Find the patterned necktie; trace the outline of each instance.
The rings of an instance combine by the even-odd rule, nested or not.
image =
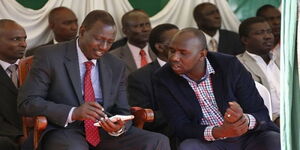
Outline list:
[[[217,52],[217,41],[213,38],[212,38],[209,43],[210,49],[208,50],[215,52]]]
[[[7,69],[7,70],[10,74],[11,79],[15,86],[16,87],[18,88],[18,82],[17,69],[17,65],[15,64],[10,65]]]
[[[92,86],[91,75],[91,69],[94,64],[90,61],[86,61],[88,62],[85,62],[86,71],[84,77],[84,98],[85,102],[95,101],[95,96],[94,91]],[[85,131],[86,135],[86,139],[93,147],[97,146],[100,141],[100,137],[99,133],[98,128],[93,125],[95,123],[91,120],[85,120],[84,123]]]
[[[141,56],[141,67],[142,67],[148,64],[146,56],[146,53],[142,48],[139,53]]]

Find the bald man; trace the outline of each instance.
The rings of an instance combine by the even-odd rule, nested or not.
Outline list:
[[[206,43],[204,34],[200,30],[193,28],[186,28],[175,34],[169,46],[169,62],[157,72],[154,80],[156,99],[164,115],[168,120],[170,125],[175,131],[176,136],[181,140],[179,150],[245,150],[280,150],[280,145],[279,130],[269,118],[268,111],[255,86],[255,84],[249,72],[243,66],[236,57],[213,52],[208,52],[206,48]]]
[[[17,73],[17,66],[19,59],[23,57],[26,46],[26,34],[24,28],[12,20],[6,19],[1,19],[0,22],[0,98],[1,96],[0,105],[0,150],[13,150],[18,149],[18,145],[22,140],[22,131],[21,118],[17,111],[17,96],[18,92]]]
[[[49,27],[53,32],[54,36],[54,38],[47,43],[39,46],[35,48],[28,50],[25,55],[28,56],[34,55],[35,51],[41,46],[56,44],[60,42],[71,41],[69,40],[75,39],[78,29],[78,21],[76,16],[72,10],[68,8],[64,7],[58,7],[51,10],[48,17]]]

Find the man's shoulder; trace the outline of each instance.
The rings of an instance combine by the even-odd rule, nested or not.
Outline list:
[[[145,66],[133,72],[128,76],[131,78],[144,78],[146,76],[152,76],[150,75],[154,74],[154,72],[160,68],[159,64],[155,64],[158,62],[154,61]]]
[[[125,51],[123,50],[129,50],[129,49],[127,45],[123,45],[123,46],[117,48],[109,52],[111,54],[116,56],[120,56],[122,53],[123,52]]]
[[[231,36],[238,37],[239,36],[238,33],[228,30],[222,29],[219,30],[221,36],[222,35]]]

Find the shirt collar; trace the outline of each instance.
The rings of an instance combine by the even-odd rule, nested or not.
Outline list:
[[[78,40],[79,42],[79,38],[77,38],[76,41],[76,47],[78,55],[79,64],[82,64],[88,61],[89,61],[80,48],[79,45]],[[96,65],[97,60],[95,59],[91,59],[93,60],[89,60],[94,64],[95,67]]]
[[[4,70],[8,70],[6,69],[11,65],[13,65],[9,63],[2,60],[0,60],[0,64]],[[14,64],[18,65],[18,62],[19,64],[20,59],[18,59]]]
[[[262,59],[260,56],[249,52],[249,51],[246,50],[246,54],[247,52],[250,56],[251,57],[255,60],[257,61],[258,59]],[[273,56],[275,55],[271,52],[269,53],[270,61],[275,61],[276,57]]]
[[[59,43],[54,37],[53,40],[53,44],[58,44]]]
[[[211,65],[208,59],[206,57],[206,70],[205,74],[199,81],[195,81],[191,79],[187,76],[185,74],[181,75],[181,76],[187,80],[189,82],[196,82],[198,84],[205,80],[209,77],[210,74],[214,74],[215,72],[215,71]]]
[[[158,62],[161,67],[166,64],[166,62],[157,57]]]
[[[141,49],[141,48],[138,47],[129,43],[130,42],[127,42],[129,49],[138,53],[136,54],[140,54],[139,53]],[[144,48],[142,48],[147,54],[148,48],[148,42]]]
[[[213,36],[211,36],[207,34],[204,32],[203,32],[206,38],[206,41],[208,45],[210,41],[213,37],[215,39],[217,43],[219,43],[219,39],[220,35],[219,30],[217,30],[215,35]]]

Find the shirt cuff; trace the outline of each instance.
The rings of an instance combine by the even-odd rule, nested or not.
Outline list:
[[[204,133],[204,139],[208,141],[214,141],[217,140],[213,137],[212,133],[212,129],[216,126],[209,126],[205,128]]]
[[[68,115],[68,117],[64,127],[67,127],[69,123],[75,122],[74,121],[73,119],[72,121],[72,116],[73,112],[76,107],[72,107]]]
[[[250,114],[244,114],[247,116],[249,124],[248,125],[249,128],[247,129],[251,130],[254,129],[256,124],[256,120],[254,116]]]
[[[108,134],[112,136],[119,136],[125,132],[125,124],[119,131],[113,132],[109,132]]]

